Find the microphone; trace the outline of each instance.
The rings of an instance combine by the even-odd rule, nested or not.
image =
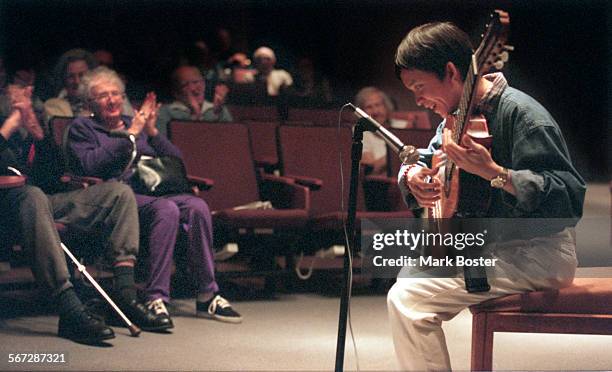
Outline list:
[[[356,116],[360,117],[360,121],[363,123],[366,130],[378,133],[381,137],[398,155],[403,164],[409,165],[417,163],[419,159],[419,155],[415,147],[411,145],[405,145],[400,139],[379,123],[364,111],[351,103],[347,103],[354,111]]]

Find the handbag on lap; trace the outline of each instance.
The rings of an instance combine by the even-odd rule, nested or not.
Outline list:
[[[188,193],[190,189],[187,179],[185,166],[180,158],[165,156],[152,158],[142,156],[135,166],[135,171],[130,180],[134,192],[152,196],[159,196],[173,194]]]

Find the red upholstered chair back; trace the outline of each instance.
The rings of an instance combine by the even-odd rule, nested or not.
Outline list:
[[[206,201],[212,210],[219,210],[246,204],[260,199],[247,127],[238,123],[213,123],[182,121],[172,121],[169,125],[169,132],[172,142],[181,150],[188,174],[213,179],[215,183],[212,189],[201,194]]]
[[[227,107],[231,113],[235,121],[270,121],[275,122],[279,120],[278,111],[277,106],[252,106],[232,105]]]
[[[429,115],[428,111],[396,111],[390,114],[392,118],[400,121],[404,121],[407,129],[414,129],[429,130],[433,129]]]
[[[341,127],[339,133],[337,127],[303,126],[291,126],[281,125],[279,130],[280,153],[283,175],[299,175],[321,179],[323,183],[321,189],[312,193],[311,200],[311,210],[314,215],[318,214],[340,211],[341,185],[339,151],[342,150],[342,161],[345,189],[344,194],[345,212],[347,208],[350,173],[350,152],[352,140],[352,135],[350,127],[346,126]],[[358,202],[358,210],[364,210],[363,192],[360,187]]]
[[[314,123],[315,125],[326,126],[337,126],[338,122],[339,109],[312,109],[290,108],[288,114],[288,121],[305,121]],[[350,110],[344,110],[342,114],[341,121],[343,123],[355,123],[357,119]]]
[[[70,125],[74,119],[74,117],[53,117],[49,123],[50,130],[53,137],[55,143],[58,147],[60,151],[62,160],[64,163],[64,169],[68,171],[72,169],[68,154],[68,150],[66,146],[66,142],[68,137],[68,130]]]
[[[278,122],[268,122],[252,121],[244,123],[247,125],[250,137],[250,141],[253,152],[253,157],[256,163],[274,165],[278,163],[277,144],[277,132]]]
[[[401,140],[405,144],[414,146],[417,148],[426,148],[435,134],[435,130],[406,129],[402,129],[390,128],[389,130]],[[398,156],[395,152],[391,151],[389,155],[389,176],[397,176],[401,163]]]

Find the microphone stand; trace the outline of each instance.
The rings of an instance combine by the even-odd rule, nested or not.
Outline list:
[[[360,109],[350,104],[361,119],[358,120],[353,130],[353,140],[351,150],[351,168],[347,224],[347,238],[350,245],[344,252],[343,269],[343,284],[342,288],[337,341],[335,371],[339,372],[343,371],[346,332],[346,326],[348,315],[350,280],[352,271],[350,256],[351,252],[348,248],[357,246],[357,236],[355,227],[359,177],[359,168],[362,155],[362,143],[364,131],[378,132],[394,151],[399,153],[400,158],[404,164],[415,164],[418,160],[418,153],[414,147],[409,145],[404,145],[398,138]]]
[[[348,313],[350,280],[351,276],[350,257],[351,251],[349,248],[354,248],[357,243],[355,228],[359,174],[359,168],[362,155],[362,146],[363,132],[368,130],[363,121],[359,120],[355,126],[353,132],[353,140],[351,148],[351,169],[349,195],[347,225],[347,238],[351,246],[344,250],[343,267],[343,284],[341,292],[341,298],[336,353],[335,372],[342,372],[343,368],[345,347],[346,328]]]

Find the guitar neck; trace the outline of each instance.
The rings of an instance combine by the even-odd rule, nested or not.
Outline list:
[[[453,130],[453,140],[458,144],[463,133],[467,120],[472,114],[475,102],[475,97],[477,90],[478,80],[481,75],[474,68],[474,63],[471,63],[465,81],[462,95],[455,117],[455,126]],[[473,56],[473,61],[475,61],[475,56]]]

